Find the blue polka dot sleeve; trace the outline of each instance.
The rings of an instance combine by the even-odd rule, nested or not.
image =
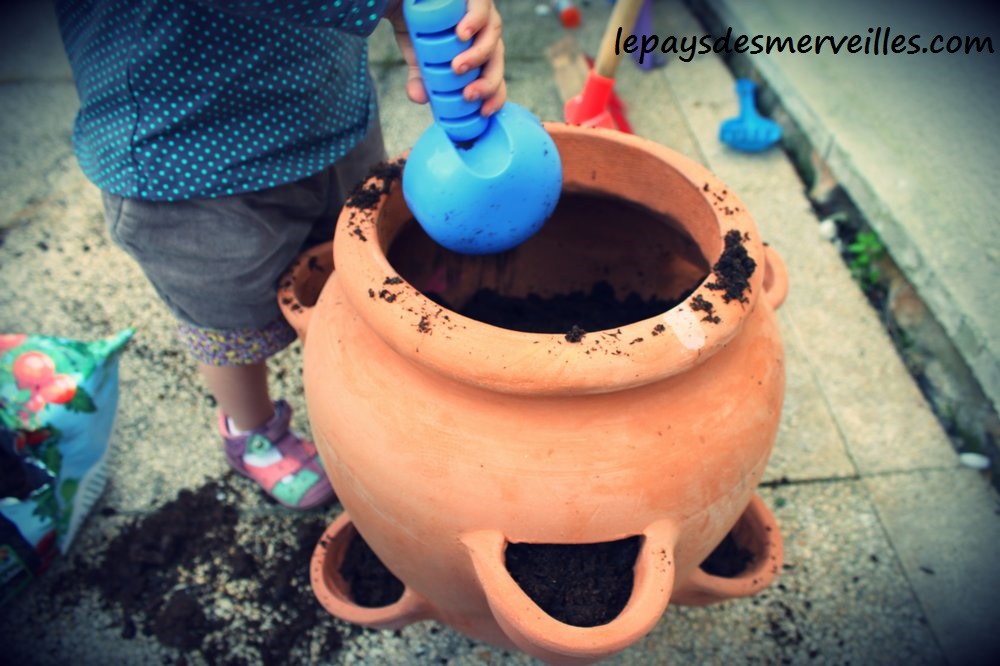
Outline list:
[[[330,166],[362,139],[375,112],[375,93],[368,73],[365,37],[376,27],[386,0],[276,2],[265,0],[202,2],[156,0],[56,0],[62,36],[73,71],[81,105],[73,130],[74,149],[84,173],[102,189],[121,196],[158,201],[214,197],[261,190],[308,177]]]

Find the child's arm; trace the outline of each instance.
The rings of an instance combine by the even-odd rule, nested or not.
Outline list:
[[[302,0],[294,3],[286,2],[264,3],[253,0],[194,0],[199,4],[229,13],[265,19],[290,21],[300,25],[332,28],[364,36],[370,35],[381,16],[391,22],[401,51],[409,66],[407,96],[416,103],[427,103],[427,98],[403,16],[403,0],[374,0],[369,7],[368,0],[346,0],[338,4],[327,0]],[[468,100],[483,99],[481,111],[486,116],[499,110],[506,98],[506,87],[504,79],[504,49],[502,39],[502,20],[492,0],[467,0],[467,13],[455,29],[461,39],[473,39],[472,45],[452,62],[453,69],[459,74],[482,65],[481,76],[464,88],[464,95]]]

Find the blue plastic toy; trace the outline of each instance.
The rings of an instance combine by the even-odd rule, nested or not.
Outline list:
[[[471,42],[459,40],[454,29],[466,12],[466,0],[405,0],[404,13],[435,121],[415,143],[403,171],[403,196],[418,222],[435,242],[463,255],[500,253],[516,247],[537,232],[552,213],[558,201],[562,185],[562,166],[556,146],[539,121],[527,110],[509,101],[489,119],[480,115],[481,101],[467,102],[461,90],[479,76],[479,68],[459,76],[449,66],[454,57],[469,47]]]
[[[720,140],[735,149],[747,152],[759,152],[771,147],[781,139],[782,129],[777,123],[760,115],[756,108],[755,101],[756,84],[750,79],[738,79],[735,85],[740,105],[740,113],[738,117],[727,120],[720,126]]]

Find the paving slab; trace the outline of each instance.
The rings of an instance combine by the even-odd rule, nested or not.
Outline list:
[[[902,475],[892,474],[865,478],[865,486],[878,507],[879,517],[899,556],[903,568],[952,664],[991,664],[1000,649],[1000,638],[996,630],[1000,625],[1000,607],[995,598],[1000,586],[1000,569],[995,558],[995,547],[1000,540],[1000,503],[973,470],[934,470]]]
[[[639,643],[605,663],[623,666],[638,664],[700,664],[775,663],[805,664],[884,663],[944,664],[944,657],[900,568],[864,487],[858,482],[802,484],[761,490],[761,495],[775,512],[785,538],[785,566],[775,585],[754,598],[731,601],[719,606],[700,608],[670,607],[658,627]]]
[[[25,81],[0,84],[0,134],[3,138],[2,149],[5,166],[0,173],[0,189],[3,193],[3,200],[10,205],[7,211],[16,211],[31,205],[39,193],[51,186],[45,180],[65,162],[73,160],[70,139],[73,120],[78,103],[75,87],[70,83]]]
[[[735,103],[713,95],[714,91],[731,90],[731,76],[716,59],[696,59],[688,65],[663,70],[690,119],[708,165],[743,197],[767,238],[786,256],[792,287],[781,316],[787,334],[806,354],[850,455],[860,474],[884,490],[871,496],[880,517],[885,520],[894,546],[903,562],[918,559],[916,553],[961,543],[977,562],[983,545],[977,534],[993,534],[1000,522],[994,512],[995,494],[981,475],[966,474],[961,478],[972,487],[967,494],[950,492],[944,484],[920,484],[924,467],[956,472],[956,457],[946,437],[898,357],[875,314],[841,266],[833,248],[819,241],[803,190],[787,185],[792,165],[786,161],[760,160],[756,167],[751,166],[755,156],[736,155],[715,139],[720,121],[737,113]],[[959,567],[951,591],[963,591],[947,598],[925,587],[914,588],[924,607],[933,606],[939,614],[927,617],[936,635],[944,642],[952,663],[978,663],[997,643],[992,629],[1000,611],[990,586],[983,587],[975,569]],[[918,529],[899,517],[899,508],[907,506],[912,493],[919,494],[937,515],[955,517],[935,522],[939,532]],[[683,8],[668,2],[663,20],[682,34],[704,34]],[[956,640],[946,639],[960,623],[966,631]],[[886,475],[894,470],[908,473]]]
[[[767,82],[887,246],[891,254],[950,337],[996,407],[1000,402],[1000,293],[996,288],[1000,267],[1000,232],[995,213],[1000,202],[994,176],[1000,166],[996,129],[1000,124],[995,82],[1000,74],[1000,59],[994,53],[835,54],[828,49],[821,54],[784,52],[749,56],[749,62]],[[717,31],[732,27],[734,35],[855,35],[869,37],[868,28],[921,39],[918,44],[926,50],[935,36],[991,38],[993,50],[1000,48],[1000,18],[987,3],[898,2],[765,0],[751,3],[711,0],[705,3]]]
[[[52,4],[20,0],[6,5],[0,26],[0,150],[4,165],[0,172],[0,192],[7,211],[15,211],[30,205],[36,194],[49,188],[48,175],[59,171],[59,163],[73,158],[69,139],[78,102],[68,63],[63,53]]]
[[[63,51],[53,3],[39,3],[32,0],[12,0],[5,3],[4,20],[0,26],[0,83],[5,84],[29,81],[34,83],[53,82],[72,84],[72,72]]]
[[[817,378],[798,344],[785,343],[786,395],[776,443],[763,478],[763,482],[852,478],[858,476],[858,470],[851,458],[840,431],[828,407],[825,396]],[[784,331],[788,328],[787,317],[783,315],[779,320]]]

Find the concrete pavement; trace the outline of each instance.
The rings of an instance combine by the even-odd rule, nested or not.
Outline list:
[[[763,97],[779,108],[796,135],[799,167],[820,199],[831,183],[839,186],[881,240],[906,283],[891,285],[886,311],[903,330],[904,344],[928,348],[934,359],[914,362],[931,386],[937,412],[952,420],[972,449],[982,448],[987,431],[997,438],[995,413],[1000,403],[1000,300],[996,288],[1000,267],[1000,227],[997,223],[998,194],[994,176],[1000,164],[995,128],[1000,125],[1000,110],[994,84],[1000,74],[1000,16],[987,3],[881,2],[876,5],[858,0],[830,4],[817,0],[708,1],[691,4],[716,35],[726,32],[797,40],[804,36],[860,36],[857,55],[825,46],[822,53],[775,50],[769,55],[735,55],[730,66],[765,83]],[[897,53],[884,53],[895,39]],[[987,442],[986,453],[996,455]]]

